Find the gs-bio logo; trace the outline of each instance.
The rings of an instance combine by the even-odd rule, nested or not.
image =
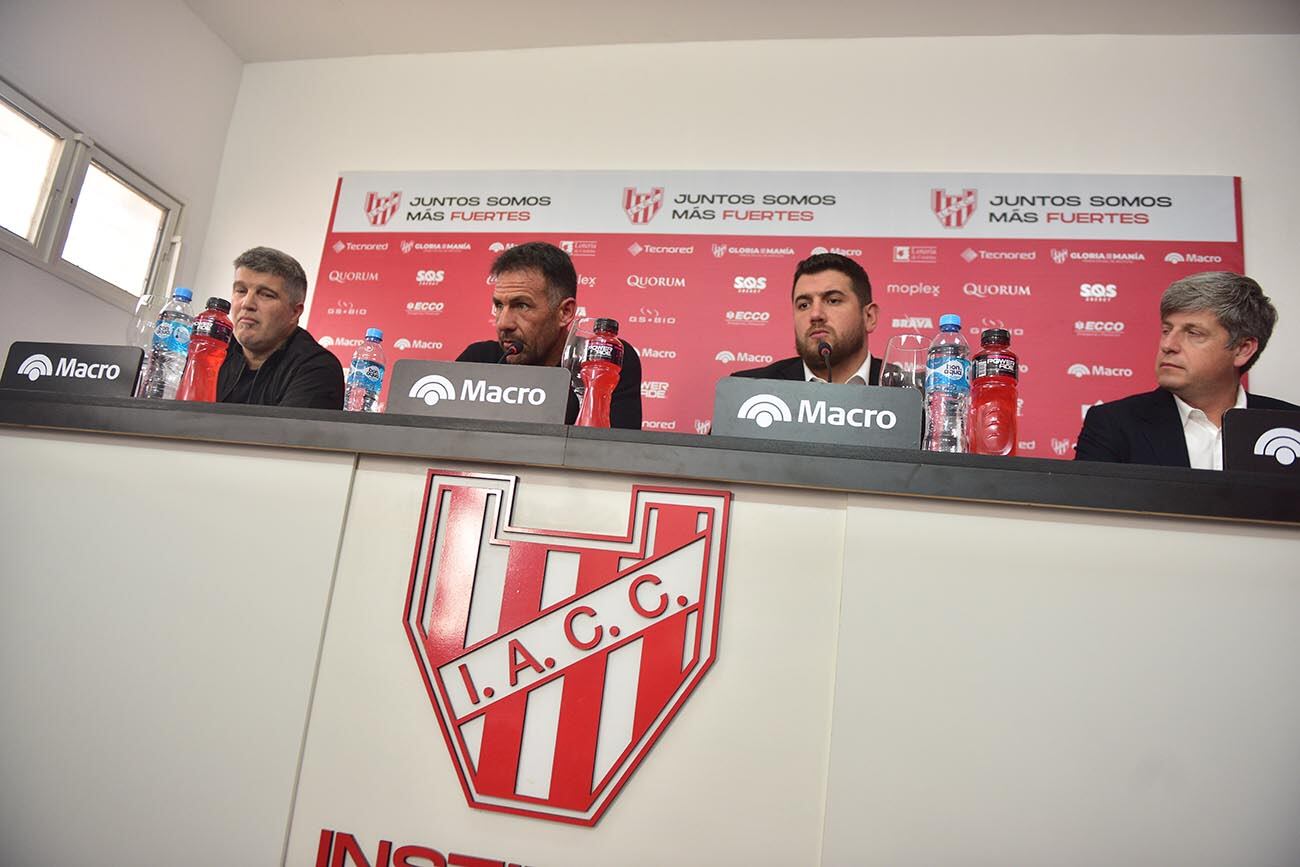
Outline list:
[[[1086,301],[1093,302],[1109,302],[1117,297],[1117,289],[1115,284],[1089,283],[1081,283],[1080,288],[1080,297]]]
[[[597,823],[716,660],[731,493],[727,491],[636,485],[629,492],[627,531],[610,535],[519,527],[512,520],[518,477],[429,470],[405,604],[404,625],[425,690],[470,807],[587,826]]]

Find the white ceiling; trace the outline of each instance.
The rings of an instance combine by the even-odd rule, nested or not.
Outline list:
[[[858,0],[540,0],[185,0],[188,6],[246,62],[369,55],[608,44],[719,41],[795,38],[1062,34],[1300,34],[1300,0],[934,0]]]

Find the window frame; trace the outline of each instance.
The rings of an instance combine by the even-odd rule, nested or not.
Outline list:
[[[58,137],[61,143],[58,160],[46,199],[39,207],[34,240],[30,241],[0,226],[0,248],[33,265],[125,311],[134,311],[143,295],[166,295],[174,278],[181,241],[178,233],[185,205],[95,143],[93,139],[70,126],[0,78],[0,101]],[[147,278],[139,296],[65,260],[62,255],[84,180],[92,162],[165,211],[155,242]]]

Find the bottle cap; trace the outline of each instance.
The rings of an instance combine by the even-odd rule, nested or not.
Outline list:
[[[982,332],[981,339],[981,346],[987,346],[997,344],[1010,344],[1010,334],[1008,330],[1000,328],[986,329]]]
[[[598,333],[603,332],[607,332],[617,335],[619,328],[617,320],[610,318],[597,318],[594,324],[594,331]]]
[[[961,318],[958,314],[942,314],[939,321],[941,329],[947,326],[961,327]]]
[[[229,313],[231,307],[230,303],[227,299],[219,297],[210,297],[206,304],[206,309],[217,309],[224,313]]]
[[[369,340],[382,341],[383,337],[383,333],[380,328],[367,328],[365,334],[365,338]]]
[[[188,302],[192,300],[193,294],[190,288],[183,287],[176,287],[172,295],[183,302]]]

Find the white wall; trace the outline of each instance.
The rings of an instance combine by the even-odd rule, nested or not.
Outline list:
[[[213,199],[221,157],[243,67],[238,57],[179,0],[112,0],[91,4],[74,0],[5,0],[0,6],[0,76],[186,205],[181,230],[185,240],[178,271],[179,282],[192,282]],[[120,343],[129,317],[126,312],[9,254],[0,253],[0,353],[16,338]]]
[[[1277,344],[1300,338],[1300,288],[1292,283],[1300,185],[1293,144],[1300,139],[1300,37],[1065,37],[1059,36],[819,40],[590,47],[249,64],[236,107],[197,280],[200,293],[225,289],[231,257],[256,242],[287,248],[302,260],[310,276],[317,270],[337,173],[343,170],[657,168],[1236,174],[1242,176],[1248,269],[1275,299],[1283,316]],[[1252,388],[1298,401],[1300,397],[1275,345],[1254,370]]]

